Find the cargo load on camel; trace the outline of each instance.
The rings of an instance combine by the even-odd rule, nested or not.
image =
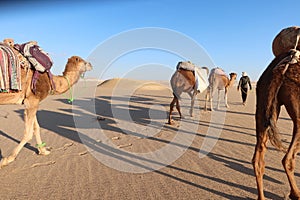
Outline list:
[[[284,29],[281,30],[276,36],[273,41],[272,45],[272,49],[273,53],[275,56],[276,57],[284,53],[286,53],[290,51],[292,49],[296,50],[300,50],[300,46],[299,42],[300,36],[300,27],[296,26],[291,26],[293,27],[288,27]]]
[[[13,51],[13,50],[8,44],[4,43],[0,43],[0,92],[4,92],[17,91],[21,90],[21,79],[20,64],[19,60]]]
[[[53,64],[52,60],[48,54],[39,46],[38,46],[36,41],[32,41],[22,44],[15,44],[14,47],[16,49],[26,57],[31,64],[33,69],[35,70],[34,73],[32,80],[31,88],[34,93],[36,89],[36,83],[41,73],[47,73],[49,77],[52,89],[53,90],[55,90],[55,85],[52,79],[52,74],[50,70]]]
[[[189,61],[185,62],[179,62],[176,67],[177,70],[182,69],[192,71],[194,74],[196,83],[195,86],[196,90],[200,92],[200,93],[204,91],[208,86],[209,85],[207,75],[206,70],[200,68],[195,66],[194,64]]]
[[[42,48],[37,45],[37,42],[33,41],[28,42],[23,44],[14,44],[13,39],[5,39],[0,45],[0,92],[17,92],[22,90],[21,85],[21,68],[28,69],[29,65],[34,72],[32,79],[31,89],[34,93],[36,89],[36,84],[40,74],[43,73],[47,73],[49,77],[52,89],[55,90],[55,86],[52,78],[52,74],[50,71],[53,63],[49,55]]]

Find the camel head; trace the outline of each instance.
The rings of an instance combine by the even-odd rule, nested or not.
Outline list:
[[[10,38],[7,38],[3,40],[3,43],[7,44],[8,46],[13,47],[14,45],[14,40]]]
[[[88,71],[92,70],[92,66],[90,62],[85,61],[85,60],[78,56],[73,56],[68,59],[68,64],[67,62],[66,68],[64,72],[64,75],[69,72],[79,72],[81,74],[87,71]]]
[[[232,73],[229,74],[230,78],[229,83],[227,83],[228,85],[226,86],[231,87],[233,85],[237,77],[237,74],[232,72]]]
[[[237,74],[235,73],[231,73],[229,74],[230,78],[231,81],[235,81],[237,77]]]

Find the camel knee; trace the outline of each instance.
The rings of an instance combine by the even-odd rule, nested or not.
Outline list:
[[[256,176],[259,177],[263,176],[263,175],[265,171],[265,162],[262,160],[256,159],[258,158],[253,158],[252,161],[253,168]]]
[[[282,164],[285,169],[286,170],[291,172],[294,171],[295,167],[295,161],[291,158],[289,158],[286,154],[282,160]]]

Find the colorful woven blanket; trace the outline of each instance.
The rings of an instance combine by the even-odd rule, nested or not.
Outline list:
[[[3,43],[0,43],[0,90],[21,90],[21,72],[20,65],[19,61],[11,48],[7,45]]]

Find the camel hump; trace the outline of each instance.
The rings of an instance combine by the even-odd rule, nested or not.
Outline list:
[[[223,69],[219,68],[214,68],[211,70],[211,74],[219,75],[226,76],[227,76]]]
[[[281,54],[286,53],[291,49],[296,49],[300,50],[299,37],[300,39],[300,27],[296,26],[291,26],[293,27],[288,27],[284,29],[281,30],[275,37],[272,43],[272,50],[275,57],[279,56]]]

